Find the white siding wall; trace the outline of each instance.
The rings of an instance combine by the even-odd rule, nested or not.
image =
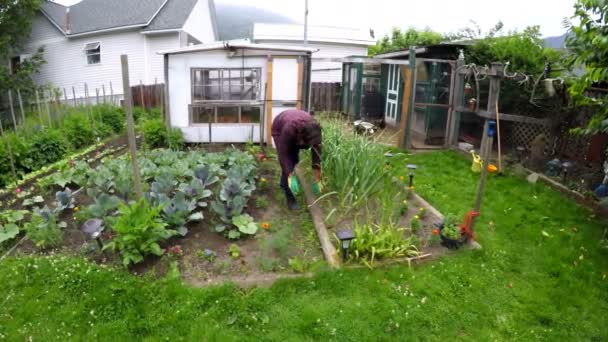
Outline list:
[[[324,43],[318,43],[312,42],[307,46],[320,50],[317,52],[313,53],[312,66],[312,82],[342,82],[342,63],[315,61],[315,58],[340,58],[350,56],[367,56],[367,46],[361,45],[334,44]],[[297,46],[303,44],[300,42],[288,41],[258,40],[257,43],[269,43],[273,44]]]
[[[168,48],[178,47],[179,43],[176,33],[171,38],[167,36],[145,38],[139,31],[133,31],[68,39],[42,15],[38,15],[33,22],[32,33],[23,53],[34,53],[40,45],[45,47],[44,58],[47,63],[43,65],[39,74],[34,75],[34,80],[39,84],[52,84],[61,89],[66,88],[71,98],[71,88],[75,86],[76,96],[84,96],[84,82],[88,85],[90,97],[95,95],[95,89],[101,89],[104,84],[108,96],[110,92],[109,87],[111,81],[114,94],[123,94],[122,85],[120,55],[126,53],[129,57],[130,84],[135,85],[141,80],[151,84],[156,76],[161,83],[163,79],[162,56],[156,55],[156,51]],[[83,48],[85,44],[91,42],[101,42],[101,64],[88,65]],[[148,38],[148,42],[143,41]]]
[[[158,51],[179,48],[179,33],[169,33],[171,34],[155,35],[146,35],[146,40],[148,60],[148,66],[149,70],[147,80],[143,82],[150,84],[153,84],[156,77],[158,83],[164,83],[164,59],[162,55],[157,54]]]
[[[193,9],[183,27],[183,30],[204,44],[213,42],[216,40],[209,11],[209,7],[208,0],[199,0]]]

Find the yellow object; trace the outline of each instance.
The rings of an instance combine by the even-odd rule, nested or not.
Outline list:
[[[471,150],[471,154],[473,159],[471,167],[471,171],[475,172],[476,173],[480,173],[482,169],[483,165],[483,162],[480,156],[481,155],[475,154],[474,150]]]
[[[491,164],[488,164],[487,169],[488,172],[491,173],[495,173],[499,170],[498,169],[495,165]]]

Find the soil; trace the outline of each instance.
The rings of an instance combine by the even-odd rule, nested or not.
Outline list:
[[[189,231],[185,237],[174,237],[162,244],[162,248],[180,246],[183,256],[149,256],[141,263],[129,267],[129,271],[135,274],[150,274],[160,278],[168,272],[170,263],[176,260],[181,275],[184,281],[194,286],[222,283],[229,280],[244,286],[271,284],[277,278],[295,276],[293,269],[289,264],[289,259],[295,259],[307,266],[297,271],[305,272],[311,267],[323,264],[323,259],[310,217],[302,198],[299,211],[291,212],[286,208],[284,196],[278,185],[280,172],[276,158],[270,155],[268,160],[260,162],[257,188],[248,203],[246,210],[259,224],[268,223],[271,227],[267,230],[261,228],[256,235],[232,241],[212,230],[218,220],[210,210],[204,210],[205,220],[188,225]],[[40,255],[57,254],[77,256],[85,256],[99,264],[121,265],[120,255],[109,251],[100,252],[95,241],[86,241],[78,223],[74,220],[72,211],[68,210],[60,215],[60,220],[69,224],[64,233],[62,246],[52,250],[40,251],[27,239],[13,251],[13,255],[24,255],[35,254]],[[93,202],[83,190],[74,195],[78,207],[85,207]],[[207,260],[201,255],[206,248],[212,251],[218,256],[212,261]],[[232,244],[238,246],[240,256],[236,258],[230,256],[229,249]],[[49,191],[45,196],[45,204],[50,205],[54,198],[53,192]],[[111,237],[110,231],[105,231],[101,238],[105,244]]]

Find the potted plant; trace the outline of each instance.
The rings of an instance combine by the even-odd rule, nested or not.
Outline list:
[[[462,234],[461,228],[457,223],[456,217],[453,215],[447,215],[444,220],[439,227],[439,231],[442,245],[450,249],[456,249],[460,247],[466,240],[466,236]]]

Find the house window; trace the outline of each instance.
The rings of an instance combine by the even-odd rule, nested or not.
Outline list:
[[[92,43],[87,43],[84,48],[85,53],[87,61],[87,64],[90,65],[100,64],[101,60],[101,47],[100,42],[94,42]]]
[[[190,124],[225,123],[261,123],[262,103],[260,99],[260,78],[261,70],[256,68],[220,68],[204,69],[192,69],[191,79],[192,95],[192,104],[190,108]]]
[[[14,56],[16,57],[12,57],[10,61],[10,68],[11,74],[16,74],[19,69],[21,62],[21,57],[19,56]]]
[[[260,69],[237,68],[239,69],[231,68],[233,69],[192,69],[192,103],[210,101],[228,101],[259,100],[260,94]]]

